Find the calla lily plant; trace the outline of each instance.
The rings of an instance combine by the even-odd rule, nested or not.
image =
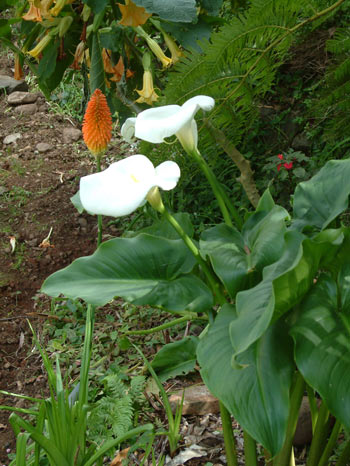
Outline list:
[[[307,466],[326,466],[337,442],[343,438],[340,430],[350,431],[350,338],[349,333],[350,297],[350,227],[340,222],[349,206],[350,159],[330,161],[310,180],[299,185],[293,195],[293,213],[275,204],[268,189],[261,197],[255,211],[249,213],[242,227],[232,225],[227,201],[197,149],[197,127],[193,117],[199,109],[210,110],[215,103],[211,97],[197,96],[183,104],[147,110],[125,123],[122,129],[123,137],[130,138],[134,135],[151,142],[160,143],[174,134],[203,169],[219,201],[226,222],[204,230],[196,242],[193,238],[195,229],[183,217],[172,215],[162,203],[158,188],[169,190],[176,186],[180,173],[178,165],[170,160],[155,167],[146,156],[138,154],[115,163],[102,172],[81,178],[80,199],[87,212],[115,216],[128,215],[148,200],[162,216],[151,228],[130,238],[119,237],[102,243],[93,255],[75,260],[72,264],[48,277],[41,289],[51,296],[63,295],[73,299],[81,298],[93,306],[104,306],[117,296],[133,304],[155,306],[181,316],[169,325],[178,325],[180,321],[202,320],[209,324],[198,339],[193,335],[195,349],[188,360],[198,359],[203,381],[219,400],[228,466],[238,465],[231,413],[244,431],[245,465],[257,465],[257,441],[266,449],[266,465],[289,466],[294,464],[293,441],[299,409],[306,389],[309,397],[314,435]],[[187,354],[189,341],[185,339],[169,350],[169,371]],[[336,466],[350,464],[350,440],[345,436],[344,446]],[[337,419],[333,429],[328,421],[331,412]],[[321,407],[317,407],[316,394],[322,398]]]

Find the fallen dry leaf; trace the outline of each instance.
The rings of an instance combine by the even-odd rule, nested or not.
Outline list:
[[[110,465],[111,466],[122,466],[122,461],[127,458],[127,455],[130,448],[126,448],[118,453],[117,455],[112,461]]]

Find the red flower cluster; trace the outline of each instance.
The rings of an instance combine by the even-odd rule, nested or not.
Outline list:
[[[106,150],[108,142],[111,140],[112,132],[112,119],[110,110],[105,96],[100,89],[96,89],[88,103],[84,118],[82,130],[84,141],[91,153],[96,156],[100,155]]]
[[[283,163],[279,163],[277,166],[277,171],[280,171],[282,165],[287,170],[291,170],[293,167],[293,162],[287,162]],[[285,159],[284,158],[283,154],[278,154],[277,157],[281,160]]]

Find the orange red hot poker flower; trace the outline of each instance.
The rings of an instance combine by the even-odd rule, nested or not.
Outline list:
[[[108,142],[110,141],[112,134],[112,119],[109,107],[105,96],[100,89],[96,89],[90,99],[88,103],[84,118],[82,130],[85,144],[93,155],[98,156],[102,154],[106,150]]]

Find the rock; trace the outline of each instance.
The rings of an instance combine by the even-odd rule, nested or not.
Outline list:
[[[7,103],[10,105],[19,105],[28,104],[36,102],[37,98],[37,94],[29,93],[31,92],[25,92],[17,91],[10,94],[7,99]]]
[[[182,414],[184,415],[188,415],[192,414],[197,415],[204,415],[210,413],[217,413],[220,411],[219,407],[219,403],[218,399],[213,396],[209,391],[205,385],[193,385],[195,386],[186,387],[185,391]],[[181,402],[183,390],[178,391],[173,393],[169,398],[169,399],[173,413],[175,413],[177,404]]]
[[[79,129],[72,127],[67,127],[63,129],[63,142],[67,144],[69,144],[78,141],[82,136],[82,131]]]
[[[24,92],[28,91],[28,87],[27,83],[23,80],[18,81],[11,77],[3,75],[0,75],[0,92],[5,92],[6,94],[10,94],[17,91],[24,91]]]
[[[50,151],[52,148],[52,146],[48,143],[39,143],[36,146],[36,150],[37,148],[38,152],[43,153]]]
[[[291,147],[295,150],[302,151],[306,151],[310,149],[312,143],[311,142],[307,137],[307,136],[304,131],[301,133],[296,135],[293,140],[291,144]]]
[[[86,219],[82,217],[83,218],[79,218],[78,220],[78,224],[79,223],[81,227],[86,227],[87,225],[87,221]]]
[[[312,425],[311,414],[308,397],[304,395],[301,405],[295,434],[293,442],[294,446],[303,446],[307,444],[311,443],[312,437]]]
[[[9,144],[16,143],[17,140],[21,138],[21,134],[19,133],[14,133],[9,135],[4,138],[3,142],[5,145]]]
[[[36,113],[37,109],[37,107],[35,103],[30,103],[32,104],[20,105],[16,107],[15,108],[15,112],[25,114],[32,114]]]

